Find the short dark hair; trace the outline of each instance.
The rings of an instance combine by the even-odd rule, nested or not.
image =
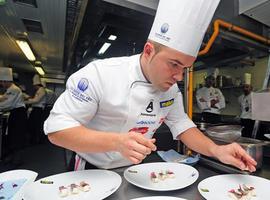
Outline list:
[[[155,54],[156,54],[161,51],[161,49],[165,48],[166,46],[152,40],[149,40],[148,38],[148,43],[149,41],[152,45],[153,44],[155,50]]]

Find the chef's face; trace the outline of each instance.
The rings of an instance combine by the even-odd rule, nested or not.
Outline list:
[[[10,83],[11,82],[4,81],[0,81],[0,87],[1,87],[5,89],[7,89],[9,87]]]
[[[157,88],[162,91],[166,91],[179,80],[180,82],[183,78],[184,69],[192,65],[196,58],[185,54],[170,48],[163,46],[154,47],[153,43],[147,42],[144,49],[144,54],[147,54],[147,63],[144,71],[147,79]]]
[[[243,91],[245,95],[251,94],[250,93],[252,90],[252,86],[248,84],[244,84],[243,87]]]
[[[208,76],[206,79],[206,87],[209,87],[207,88],[214,86],[215,82],[215,78],[212,76]]]

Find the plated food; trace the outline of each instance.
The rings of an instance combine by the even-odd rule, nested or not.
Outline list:
[[[255,188],[251,186],[248,186],[244,184],[240,185],[239,186],[237,189],[231,189],[228,193],[230,198],[234,200],[250,200],[253,198],[251,197],[256,197],[256,195]]]
[[[121,184],[122,180],[120,176],[116,173],[112,171],[106,170],[94,169],[96,170],[87,170],[68,172],[47,177],[35,182],[25,191],[23,199],[26,200],[48,200],[46,199],[59,200],[92,199],[103,199],[109,196],[117,190]]]
[[[197,170],[191,166],[183,164],[178,163],[164,162],[155,162],[153,163],[148,163],[136,165],[130,167],[124,171],[124,176],[127,181],[134,185],[145,189],[159,191],[167,191],[176,190],[187,187],[195,182],[198,178],[199,174]]]
[[[69,184],[71,185],[65,186],[60,186],[59,189],[59,196],[62,197],[66,197],[70,195],[74,195],[79,194],[82,190],[82,192],[86,192],[90,191],[90,186],[87,182],[83,181],[82,180],[79,184],[73,183]]]
[[[159,173],[153,172],[150,173],[150,178],[152,182],[157,183],[161,180],[162,181],[163,181],[168,178],[175,178],[175,174],[174,172],[170,170],[166,170],[165,172],[163,171],[157,172]]]
[[[270,180],[256,176],[249,175],[235,174],[227,174],[223,175],[219,175],[210,177],[203,180],[198,184],[198,190],[203,197],[208,200],[224,199],[225,200],[265,200],[270,199],[270,193],[265,191],[268,191],[270,187]]]

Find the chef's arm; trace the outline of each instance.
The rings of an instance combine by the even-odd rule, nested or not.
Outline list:
[[[198,152],[204,155],[212,157],[215,157],[215,151],[217,147],[217,145],[211,140],[202,133],[199,129],[194,127],[194,128],[187,129],[187,130],[178,136],[178,140],[179,138],[186,146],[194,151]]]
[[[197,92],[196,97],[196,99],[198,106],[201,110],[204,110],[210,108],[209,102],[207,102],[207,100],[201,95]]]
[[[216,104],[214,105],[219,109],[225,108],[226,105],[224,96],[223,95],[221,91],[219,89],[218,92],[218,100]]]
[[[12,103],[13,103],[15,98],[17,98],[17,94],[15,93],[10,93],[12,94],[7,95],[9,94],[4,94],[2,98],[3,101],[0,101],[0,110],[8,110],[12,107]]]
[[[217,158],[217,159],[226,164],[229,164],[234,166],[242,170],[247,170],[251,172],[255,171],[256,169],[256,161],[249,155],[247,153],[239,144],[235,143],[224,145],[217,145],[196,128],[190,128],[178,136],[177,138],[181,140],[188,147],[193,150],[204,155]]]
[[[30,104],[37,103],[44,97],[46,93],[45,94],[45,90],[42,86],[36,93],[34,97],[29,99],[26,101],[25,100],[25,104]]]
[[[126,134],[122,133],[105,132],[89,129],[83,126],[78,126],[76,127],[70,128],[59,131],[53,133],[49,133],[48,136],[49,140],[56,145],[78,152],[83,152],[87,153],[116,151],[121,153],[125,157],[135,164],[141,162],[147,155],[156,150],[156,146],[154,145],[155,139],[148,139],[142,136],[140,133],[130,132]]]
[[[0,102],[5,101],[7,98],[5,95],[0,95]]]

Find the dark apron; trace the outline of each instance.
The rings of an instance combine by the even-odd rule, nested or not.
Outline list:
[[[26,146],[27,144],[27,133],[28,135],[27,128],[27,116],[26,109],[23,107],[19,107],[21,108],[16,108],[10,111],[10,113],[8,121],[8,147],[9,151],[14,152],[12,151],[18,150]]]

